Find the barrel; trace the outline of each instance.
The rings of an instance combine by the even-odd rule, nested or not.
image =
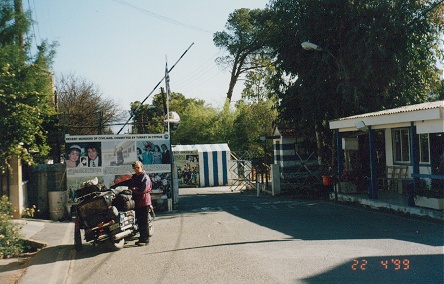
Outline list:
[[[49,191],[48,194],[49,207],[49,211],[50,219],[53,220],[58,221],[64,218],[65,216],[65,212],[66,196],[66,192],[64,191]]]

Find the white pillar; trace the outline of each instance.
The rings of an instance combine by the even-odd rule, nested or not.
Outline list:
[[[10,195],[9,200],[13,206],[16,210],[13,213],[13,218],[20,218],[22,212],[24,208],[25,203],[24,196],[22,181],[22,170],[21,161],[18,157],[14,156],[10,159],[11,172],[10,170]]]

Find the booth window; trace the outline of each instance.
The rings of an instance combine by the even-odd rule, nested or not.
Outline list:
[[[409,129],[407,128],[400,128],[398,129],[393,129],[392,132],[393,142],[394,158],[394,162],[402,163],[406,163],[410,162],[410,154],[409,133]]]
[[[429,163],[430,161],[430,149],[429,134],[418,134],[419,138],[420,156],[420,163]]]

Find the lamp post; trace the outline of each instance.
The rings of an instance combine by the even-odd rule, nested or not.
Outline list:
[[[341,141],[340,133],[338,132],[333,136],[332,159],[332,166],[334,165],[335,149],[336,147],[336,158],[338,162],[337,174],[337,178],[334,179],[333,182],[335,198],[336,202],[338,199],[338,189],[336,183],[342,173],[343,164],[342,161],[342,146],[338,146]],[[307,51],[322,51],[326,52],[333,58],[336,65],[339,69],[342,69],[336,58],[329,50],[321,48],[319,45],[306,41],[301,43],[302,48]],[[317,132],[319,131],[317,125],[315,125],[316,131]],[[318,142],[318,148],[321,147],[319,140]],[[317,140],[320,139],[317,133]],[[317,158],[320,159],[320,157]]]
[[[363,129],[367,130],[367,135],[368,135],[370,154],[369,152],[370,164],[370,185],[368,189],[368,193],[370,198],[374,199],[378,199],[377,184],[376,153],[375,142],[375,130],[371,129],[371,127],[365,127],[365,123],[361,123],[363,124],[355,126],[359,129]],[[342,76],[338,78],[343,84],[347,83],[347,75],[346,70],[343,66],[342,62],[337,59],[331,52],[313,43],[308,42],[304,42],[300,44],[304,50],[325,51],[332,56],[336,65],[339,71],[342,72]],[[343,154],[342,145],[342,138],[338,129],[336,135],[336,143],[333,144],[336,145],[336,157],[338,161],[338,168],[337,173],[338,177],[342,174],[342,170],[343,166],[342,159]],[[344,100],[345,91],[343,86],[342,95],[342,100]],[[337,190],[335,185],[335,198],[337,201]],[[337,119],[339,115],[335,115]]]

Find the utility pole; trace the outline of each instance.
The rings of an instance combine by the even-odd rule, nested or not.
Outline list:
[[[98,135],[101,135],[102,134],[103,120],[103,113],[102,111],[98,111],[97,113],[98,129]]]
[[[14,0],[14,7],[16,15],[15,14],[16,20],[16,22],[15,23],[18,31],[17,38],[18,44],[23,50],[24,48],[24,35],[22,31],[20,31],[19,27],[23,14],[22,1],[20,0]]]

